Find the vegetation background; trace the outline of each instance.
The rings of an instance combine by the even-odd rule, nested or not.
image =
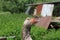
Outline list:
[[[59,0],[0,0],[0,11],[6,11],[4,12],[8,11],[12,13],[18,13],[25,12],[27,8],[26,4],[39,3],[46,2],[50,2],[55,1],[59,2]],[[57,15],[57,12],[59,16],[60,10],[59,12],[60,8],[60,4],[59,4],[55,6],[54,11],[54,16]]]
[[[7,37],[12,36],[16,36],[14,39],[10,38],[6,39],[9,40],[21,40],[21,35],[23,23],[26,17],[30,17],[30,15],[27,15],[23,13],[25,12],[27,8],[26,4],[28,4],[40,2],[46,2],[57,1],[55,0],[0,0],[0,36]],[[57,30],[53,28],[53,29],[46,30],[43,28],[39,28],[33,25],[31,31],[31,36],[33,39],[34,40],[60,40],[60,29]],[[54,11],[55,9],[54,16],[58,13],[60,14],[60,4],[57,5],[59,6],[55,6],[55,8]],[[60,26],[60,23],[58,23],[59,24]],[[57,13],[57,11],[58,11],[58,12]]]

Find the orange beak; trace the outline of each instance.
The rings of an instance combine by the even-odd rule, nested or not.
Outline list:
[[[35,18],[31,18],[30,20],[31,24],[35,24],[37,22]]]

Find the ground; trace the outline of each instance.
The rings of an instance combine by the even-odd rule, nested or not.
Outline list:
[[[12,14],[8,12],[6,13],[7,12],[2,12],[0,15],[0,36],[6,36],[6,37],[14,35],[15,36],[17,37],[14,39],[10,39],[13,40],[21,40],[22,35],[21,37],[21,35],[23,23],[26,18],[26,17],[30,17],[30,16],[23,13],[17,14],[16,13]],[[31,36],[33,40],[60,40],[60,29],[56,30],[54,29],[44,30],[44,28],[39,28],[34,25],[33,24],[31,31]],[[10,40],[9,38],[8,40]],[[2,13],[3,13],[3,14],[2,15]]]

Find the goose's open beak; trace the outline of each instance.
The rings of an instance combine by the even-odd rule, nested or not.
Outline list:
[[[34,24],[38,21],[34,18],[31,18],[30,20],[31,24]]]

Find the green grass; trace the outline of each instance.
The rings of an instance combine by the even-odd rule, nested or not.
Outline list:
[[[7,39],[10,40],[21,40],[22,35],[21,37],[21,35],[23,23],[24,21],[29,15],[23,14],[24,13],[18,14],[10,14],[6,13],[4,14],[0,14],[0,36],[6,36],[6,37],[14,35],[15,36],[17,37],[14,39]],[[47,30],[46,30],[42,28],[36,27],[33,25],[31,31],[31,36],[33,39],[34,40],[60,40],[60,29],[56,30],[55,29]]]
[[[20,14],[0,14],[0,36],[10,36],[14,35],[20,38],[16,39],[16,40],[20,39],[21,35],[20,37],[22,28],[23,25],[23,22],[28,15],[26,15],[22,13]]]

